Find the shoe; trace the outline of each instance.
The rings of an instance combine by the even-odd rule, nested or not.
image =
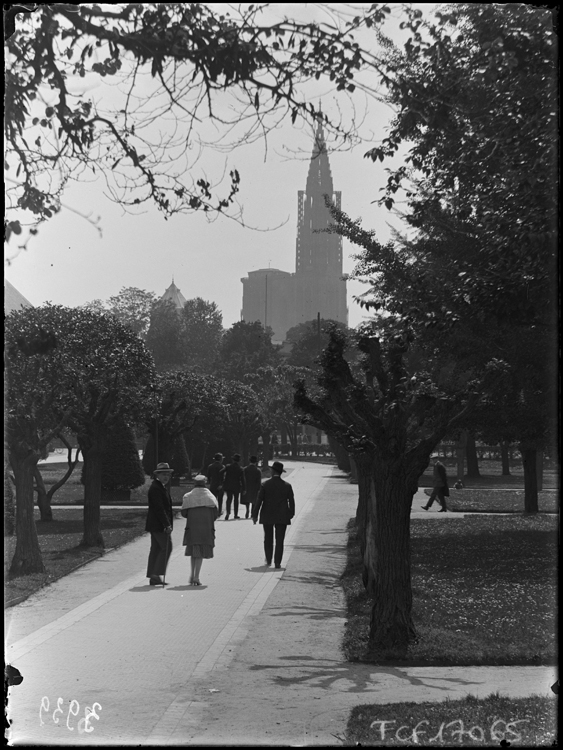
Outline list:
[[[426,506],[421,506],[421,507],[423,510],[427,511],[430,509]]]
[[[229,519],[229,514],[226,514],[225,519],[223,520],[228,521]]]
[[[149,583],[149,585],[154,586],[163,586],[168,585],[168,583],[161,580],[158,581],[151,579]]]
[[[237,514],[235,517],[234,515],[234,519],[240,520],[240,518]]]
[[[442,509],[438,512],[447,512],[447,509]]]
[[[264,563],[266,566],[270,567],[271,565],[271,561],[265,560]]]
[[[201,586],[202,585],[200,581],[198,579],[197,581],[193,581],[193,585],[197,586]]]
[[[281,569],[281,565],[275,565],[275,569]]]

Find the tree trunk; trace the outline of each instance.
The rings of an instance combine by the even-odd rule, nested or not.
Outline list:
[[[358,473],[356,461],[352,455],[351,454],[349,458],[350,462],[351,470],[350,482],[354,484],[358,484]]]
[[[463,430],[460,437],[456,442],[457,475],[457,480],[462,481],[464,478],[464,467],[465,463],[466,447],[467,433]]]
[[[537,463],[536,448],[533,448],[521,446],[520,449],[522,455],[522,459],[524,471],[524,478],[525,492],[524,509],[525,513],[537,513],[539,509],[538,504],[537,469]]]
[[[367,454],[357,454],[354,461],[357,467],[358,481],[358,504],[356,512],[356,525],[359,533],[360,551],[363,560],[362,579],[363,584],[367,591],[373,595],[374,589],[375,549],[372,538],[370,522],[370,507],[373,507],[372,496],[374,492],[373,479],[373,462]]]
[[[509,444],[507,441],[501,441],[500,446],[501,452],[502,474],[504,476],[509,476],[510,474]]]
[[[34,488],[33,481],[35,468],[40,457],[39,453],[30,451],[23,458],[10,451],[10,463],[14,473],[16,488],[16,547],[10,570],[11,575],[25,575],[45,572],[38,540],[34,516]]]
[[[410,565],[410,513],[414,491],[408,486],[402,462],[392,468],[378,459],[378,470],[373,472],[373,488],[370,492],[370,505],[368,527],[368,552],[373,579],[373,592],[374,600],[371,616],[369,642],[371,652],[385,659],[406,658],[409,643],[417,638],[412,616],[412,595]]]
[[[467,476],[470,478],[476,478],[480,477],[480,474],[475,442],[475,436],[473,432],[468,432],[467,437],[466,446]]]
[[[36,465],[34,472],[35,486],[37,493],[37,503],[40,513],[40,520],[43,522],[48,522],[53,521],[53,517],[51,505],[39,467]]]
[[[269,469],[269,462],[271,439],[271,435],[268,431],[263,433],[261,433],[263,454],[262,459],[262,469]]]
[[[537,449],[537,466],[536,470],[537,482],[537,488],[538,492],[543,490],[543,458],[544,454],[543,450]]]
[[[83,538],[80,545],[85,547],[98,546],[103,547],[104,543],[100,528],[101,481],[101,457],[97,437],[92,437],[88,448],[82,447],[84,466],[84,527]]]

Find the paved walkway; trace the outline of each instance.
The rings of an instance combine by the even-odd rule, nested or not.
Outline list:
[[[338,578],[345,564],[346,523],[355,511],[357,489],[329,465],[287,463],[287,477],[296,490],[297,514],[289,530],[281,572],[263,567],[262,533],[249,519],[217,523],[216,558],[203,562],[201,588],[188,587],[189,565],[182,548],[183,518],[176,522],[166,588],[146,586],[145,568],[149,545],[146,536],[104,556],[7,611],[7,661],[19,669],[25,679],[8,693],[12,744],[105,745],[340,745],[350,708],[362,702],[418,701],[460,697],[468,693],[484,696],[495,690],[512,695],[547,694],[556,677],[554,668],[382,668],[341,661],[340,645],[346,614]],[[415,497],[413,516],[442,519],[461,515],[418,511]],[[83,717],[94,708],[96,712],[85,724]]]

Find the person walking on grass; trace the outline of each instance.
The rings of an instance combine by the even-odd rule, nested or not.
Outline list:
[[[209,464],[205,472],[209,485],[209,489],[216,499],[218,504],[218,508],[219,516],[222,515],[223,489],[222,485],[226,466],[223,463],[223,455],[220,453],[216,453],[213,458],[213,462]]]
[[[240,495],[244,493],[246,489],[244,471],[240,464],[240,454],[235,454],[232,458],[232,462],[225,467],[223,483],[223,489],[226,494],[226,512],[225,521],[229,520],[231,510],[231,506],[234,499],[234,518],[238,520],[239,500]]]
[[[435,500],[437,499],[441,506],[441,510],[438,512],[446,512],[447,510],[445,498],[449,496],[449,490],[446,470],[444,465],[438,460],[434,463],[433,474],[433,490],[431,495],[427,504],[421,507],[425,510],[429,510]]]
[[[273,556],[275,568],[280,570],[284,547],[284,541],[287,528],[295,514],[295,504],[292,486],[281,478],[281,474],[285,472],[282,462],[274,461],[271,467],[271,478],[262,484],[257,499],[252,508],[252,518],[255,525],[259,521],[263,526],[264,534],[265,565],[271,566]],[[274,549],[274,531],[275,533],[275,552]]]
[[[151,585],[167,585],[160,576],[165,576],[167,565],[172,549],[172,541],[171,537],[173,525],[173,518],[172,501],[168,485],[173,473],[168,463],[159,463],[153,473],[153,480],[148,492],[148,509],[145,530],[151,534],[151,545],[147,568],[147,576]]]
[[[206,477],[202,475],[197,475],[194,480],[195,485],[192,491],[184,495],[181,512],[182,516],[187,519],[183,542],[185,546],[185,556],[191,556],[191,568],[190,585],[201,586],[200,573],[203,560],[213,558],[215,542],[215,530],[214,523],[219,514],[219,510],[217,500],[210,490],[206,488]]]
[[[250,456],[249,463],[244,469],[246,492],[241,499],[241,504],[246,505],[246,511],[245,518],[248,519],[253,505],[256,501],[261,486],[262,476],[261,472],[257,464],[258,460],[256,456]]]

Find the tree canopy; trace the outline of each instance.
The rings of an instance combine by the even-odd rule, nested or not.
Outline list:
[[[242,381],[247,374],[255,372],[258,368],[281,363],[278,348],[271,341],[272,332],[270,328],[264,329],[260,322],[256,321],[251,323],[243,321],[237,321],[230,329],[226,330],[223,336],[220,355],[221,359],[221,371],[225,379],[229,379]]]
[[[265,5],[243,5],[225,10],[214,4],[139,3],[102,6],[93,3],[79,4],[44,4],[17,18],[14,33],[8,38],[5,91],[6,164],[9,169],[7,204],[14,217],[8,222],[6,235],[21,234],[24,221],[36,232],[36,225],[60,210],[62,193],[68,181],[87,171],[102,171],[110,197],[129,210],[151,201],[167,216],[197,210],[211,213],[228,211],[237,197],[241,176],[235,168],[229,170],[229,184],[219,196],[203,171],[198,174],[195,166],[201,149],[209,144],[209,122],[215,126],[220,147],[256,139],[286,116],[292,119],[323,117],[326,128],[348,139],[354,124],[332,121],[310,102],[305,84],[322,78],[345,97],[355,90],[354,76],[364,63],[364,54],[352,36],[355,29],[382,22],[390,8],[374,4],[364,16],[341,16],[337,5],[325,8],[329,20],[323,23],[276,20]],[[92,83],[107,97],[92,94]]]

